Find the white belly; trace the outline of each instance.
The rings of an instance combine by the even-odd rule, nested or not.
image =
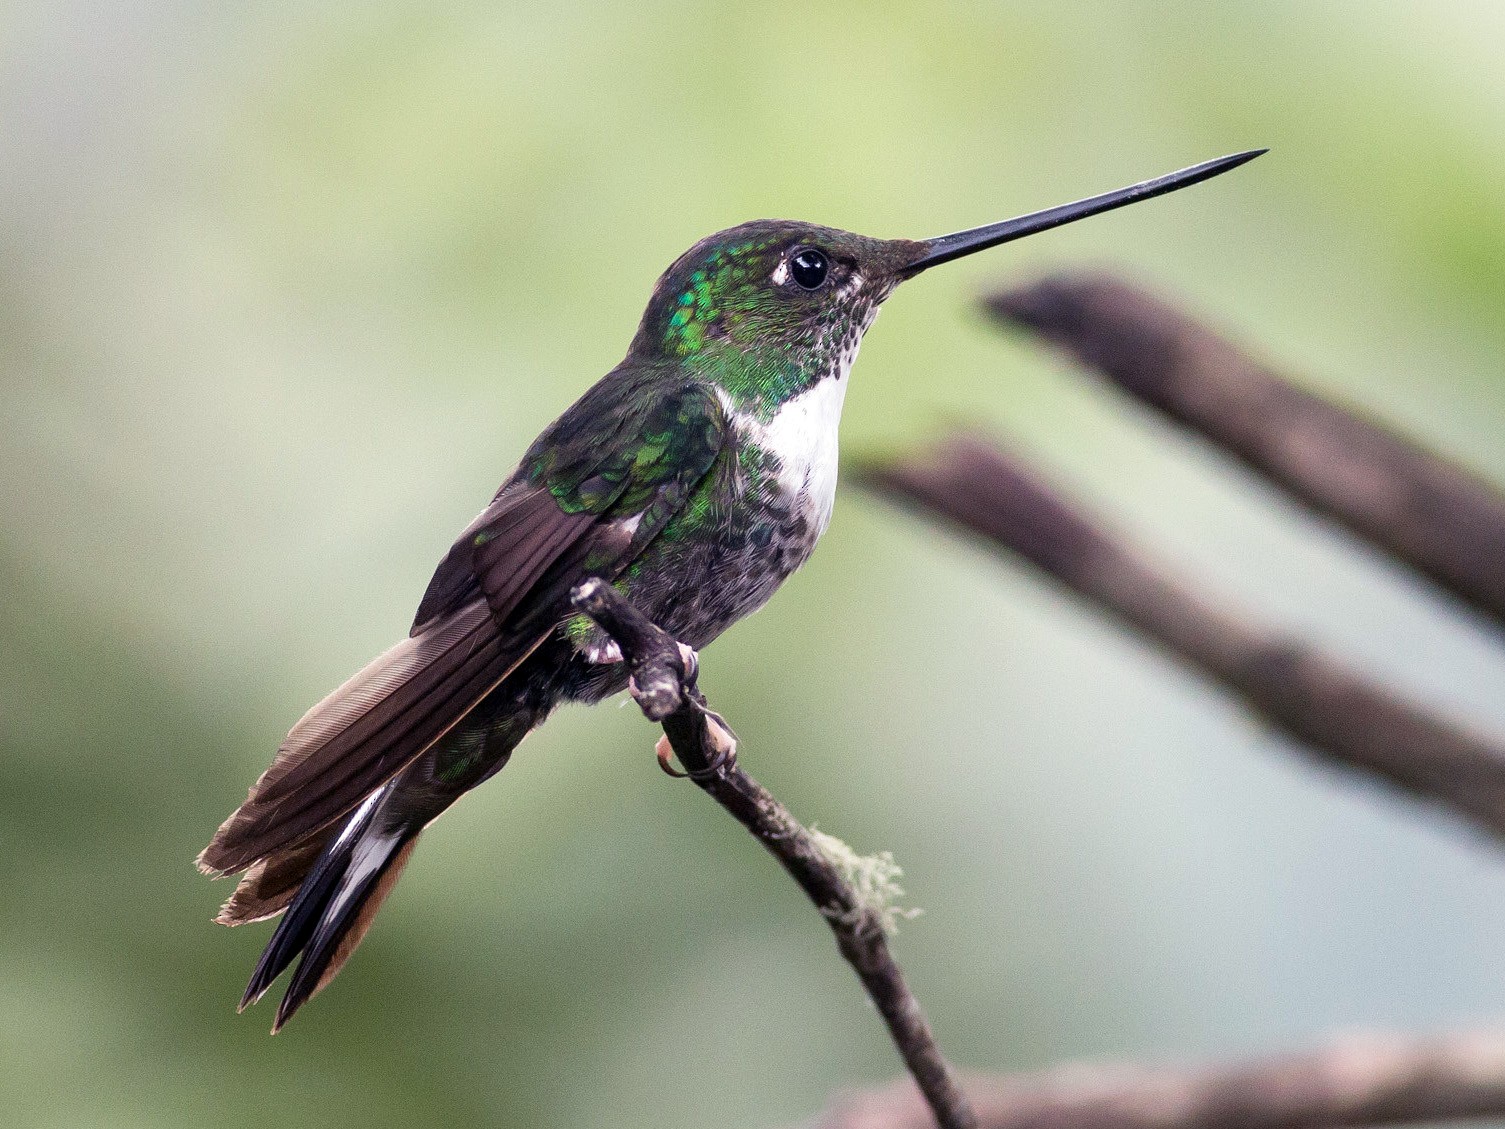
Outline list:
[[[784,403],[768,423],[760,426],[756,435],[757,444],[779,459],[779,483],[787,493],[799,498],[809,509],[818,535],[829,523],[834,503],[838,471],[839,423],[848,378],[844,374],[819,381],[808,390]]]

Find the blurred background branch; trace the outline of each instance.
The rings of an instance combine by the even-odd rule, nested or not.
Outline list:
[[[1026,329],[1059,346],[1127,392],[1212,441],[1313,509],[1328,515],[1497,620],[1505,623],[1505,494],[1459,466],[1358,413],[1305,390],[1172,305],[1114,276],[1097,273],[1060,273],[1026,286],[998,291],[986,298],[986,308],[1000,320]]]
[[[1230,607],[1154,560],[1083,509],[1017,457],[976,436],[957,433],[914,456],[857,465],[857,479],[929,517],[939,517],[1025,559],[1164,646],[1195,669],[1237,694],[1262,718],[1331,761],[1378,776],[1418,796],[1443,803],[1496,834],[1505,836],[1505,744],[1406,700],[1293,635],[1277,631]]]
[[[1315,1052],[1274,1057],[1244,1063],[1185,1069],[1127,1065],[1071,1064],[1036,1073],[967,1080],[967,1087],[978,1106],[981,1129],[1315,1129],[1326,1127],[1395,1125],[1505,1116],[1505,1035],[1483,1032],[1429,1039],[1349,1038]],[[908,1083],[840,1098],[817,1124],[817,1129],[927,1129],[929,1116]]]

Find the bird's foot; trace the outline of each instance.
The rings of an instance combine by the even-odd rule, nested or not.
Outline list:
[[[677,656],[665,651],[635,665],[629,677],[628,690],[650,721],[661,722],[671,715],[697,703],[700,699],[696,686],[699,666],[696,651],[676,640]]]
[[[734,767],[737,762],[737,741],[734,733],[720,716],[712,711],[705,710],[703,715],[705,722],[705,735],[703,746],[708,752],[705,769],[685,771],[674,766],[674,747],[667,734],[661,737],[656,745],[656,755],[660,768],[670,777],[678,779],[689,778],[699,781],[718,776]]]

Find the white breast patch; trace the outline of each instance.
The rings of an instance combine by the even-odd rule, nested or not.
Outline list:
[[[789,493],[804,497],[812,509],[817,531],[823,532],[829,522],[834,504],[838,470],[839,424],[847,383],[846,372],[821,380],[806,391],[784,403],[758,437],[760,446],[776,456],[780,463],[779,482]]]

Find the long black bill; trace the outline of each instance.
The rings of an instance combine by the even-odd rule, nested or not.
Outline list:
[[[903,270],[906,276],[978,251],[1180,189],[1222,174],[1250,161],[1269,150],[1257,149],[1219,158],[1128,187],[1008,220],[923,241],[924,253]]]

